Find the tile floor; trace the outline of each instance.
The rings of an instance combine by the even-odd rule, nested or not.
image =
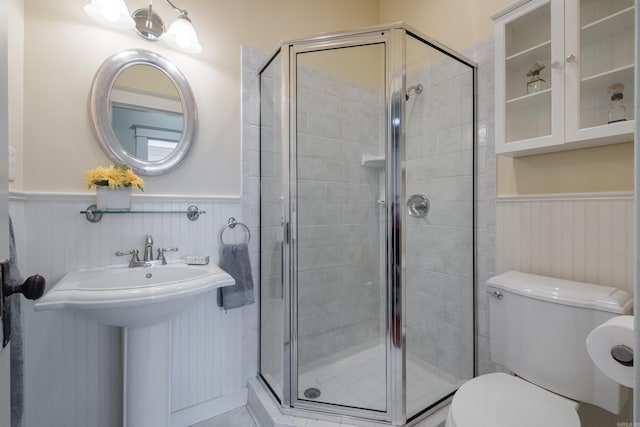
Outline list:
[[[384,346],[378,345],[314,368],[303,373],[300,377],[300,389],[301,395],[308,387],[316,387],[322,392],[317,399],[308,399],[329,403],[335,403],[350,406],[385,410],[385,360],[386,356]],[[425,405],[439,399],[451,391],[458,385],[443,379],[427,368],[407,360],[407,410],[409,415],[423,409]],[[245,407],[242,407],[197,424],[190,427],[259,427]],[[297,426],[312,427],[354,427],[349,424],[337,424],[330,421],[292,417],[292,423]],[[430,426],[426,420],[420,426]]]
[[[318,388],[322,393],[319,397],[311,400],[370,409],[385,410],[386,403],[385,348],[380,345],[362,351],[304,373],[300,377],[299,388],[301,396],[306,389],[312,387]],[[454,385],[408,359],[407,364],[407,410],[410,415],[422,409],[428,403],[439,399],[454,389]]]

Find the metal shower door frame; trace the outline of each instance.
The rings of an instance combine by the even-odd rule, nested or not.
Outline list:
[[[287,312],[288,320],[285,326],[288,346],[285,350],[284,370],[291,381],[284,381],[283,403],[286,407],[321,411],[329,409],[336,414],[389,422],[395,425],[402,425],[406,422],[404,379],[405,368],[404,331],[401,308],[403,301],[401,266],[401,248],[395,249],[401,237],[398,222],[389,219],[402,216],[402,204],[398,195],[396,203],[388,203],[386,213],[386,293],[387,297],[385,317],[386,385],[386,411],[381,411],[299,399],[297,353],[298,355],[297,324],[298,313],[297,300],[298,279],[297,262],[297,116],[296,92],[297,82],[297,54],[304,53],[377,44],[384,44],[385,58],[385,133],[386,167],[395,172],[391,179],[387,170],[385,187],[388,195],[391,188],[402,188],[402,155],[404,148],[404,131],[392,133],[392,123],[394,118],[402,117],[404,105],[404,40],[405,30],[400,28],[378,27],[358,33],[345,33],[292,42],[282,49],[282,63],[290,66],[283,66],[283,104],[288,106],[288,114],[282,114],[289,122],[283,124],[283,144],[289,144],[282,149],[289,152],[288,171],[288,180],[283,180],[287,188],[289,204],[284,226],[290,230],[285,250],[290,262],[288,266],[288,284],[285,278],[285,302],[290,308]],[[391,326],[390,319],[400,319],[400,329]],[[393,99],[396,107],[391,109]],[[390,144],[391,137],[397,139]]]

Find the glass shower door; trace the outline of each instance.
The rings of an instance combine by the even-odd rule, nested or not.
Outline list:
[[[295,130],[295,151],[292,156],[296,163],[292,178],[295,182],[293,214],[297,275],[294,279],[295,327],[297,362],[297,400],[303,402],[319,402],[367,410],[386,411],[385,286],[384,244],[385,189],[385,44],[380,42],[318,50],[303,49],[295,53]]]
[[[472,67],[415,37],[406,37],[407,73],[406,127],[405,200],[418,200],[418,208],[423,195],[430,203],[427,211],[406,209],[404,214],[405,234],[405,289],[406,299],[405,318],[406,344],[406,409],[408,418],[418,413],[427,405],[438,401],[454,391],[465,381],[473,377],[474,357],[474,210],[474,71]]]

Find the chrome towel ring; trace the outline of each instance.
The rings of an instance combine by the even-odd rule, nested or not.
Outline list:
[[[223,237],[223,232],[228,228],[234,229],[237,225],[241,226],[244,230],[245,234],[245,243],[248,245],[251,239],[251,234],[250,230],[246,225],[242,223],[237,221],[234,217],[230,217],[227,223],[221,229],[218,235],[218,240],[221,246],[224,244]]]

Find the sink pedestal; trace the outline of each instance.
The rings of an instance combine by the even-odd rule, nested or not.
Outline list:
[[[234,279],[215,264],[203,265],[185,265],[181,261],[168,264],[141,268],[130,268],[126,266],[113,266],[71,271],[64,276],[34,305],[35,311],[65,309],[74,310],[101,324],[123,327],[123,427],[170,427],[171,414],[171,320],[214,289],[235,284]]]
[[[124,375],[123,382],[123,427],[169,427],[171,415],[171,323],[167,321],[153,326],[131,327],[123,328]]]

